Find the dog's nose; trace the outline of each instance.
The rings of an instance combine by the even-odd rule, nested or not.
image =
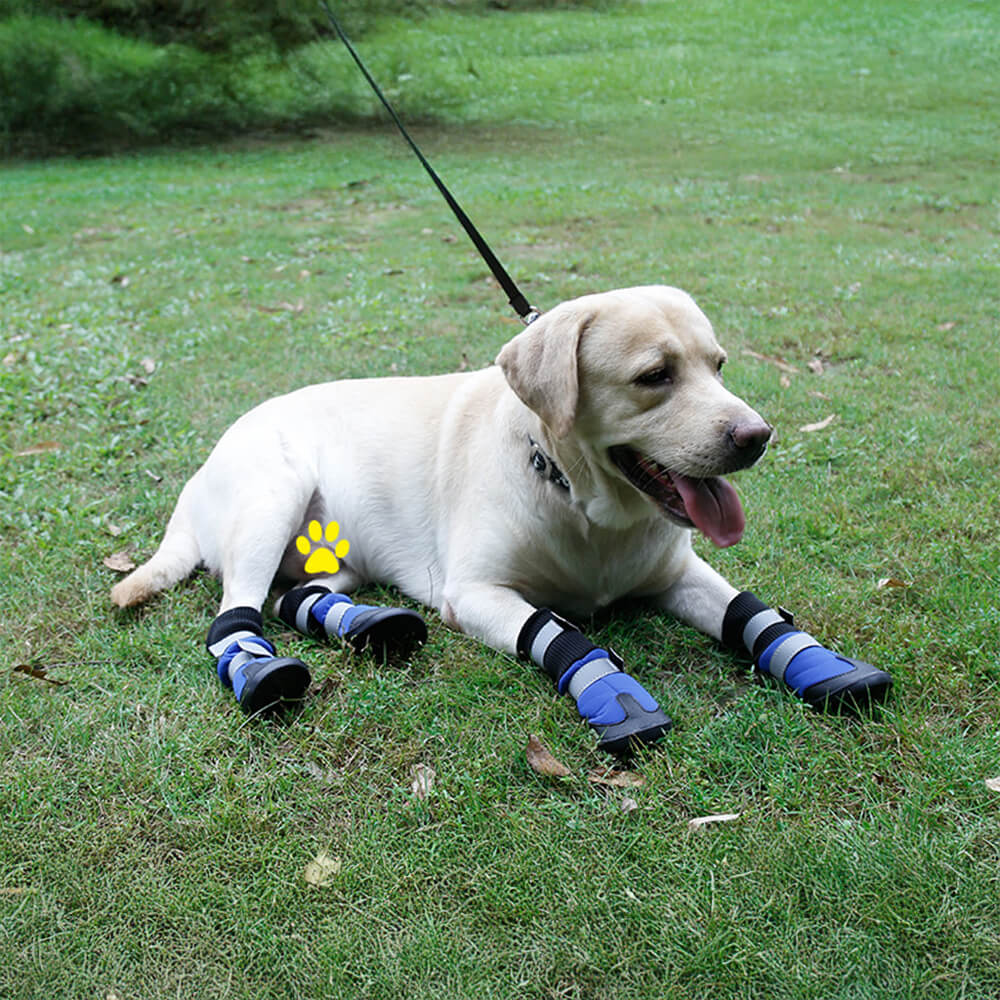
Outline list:
[[[773,429],[768,423],[759,418],[754,420],[736,421],[729,426],[727,433],[730,444],[740,457],[742,463],[749,465],[757,461],[764,452],[771,437]]]

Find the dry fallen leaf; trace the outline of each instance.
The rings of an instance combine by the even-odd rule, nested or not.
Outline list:
[[[883,589],[898,588],[905,589],[910,585],[899,579],[892,577],[880,579],[877,584],[877,589]]]
[[[526,756],[529,766],[537,773],[545,777],[569,777],[572,773],[566,766],[552,756],[549,750],[544,746],[536,735],[531,734],[526,749]]]
[[[731,822],[740,818],[741,814],[715,814],[691,819],[688,823],[689,830],[696,830],[701,829],[711,824]]]
[[[639,808],[638,804],[635,799],[628,797],[624,797],[621,802],[621,810],[626,814],[630,814]]]
[[[147,374],[151,374],[155,371],[156,363],[153,359],[147,357],[140,360],[139,364]]]
[[[780,370],[788,374],[799,374],[799,369],[779,358],[768,356],[747,348],[743,353],[748,356],[758,360],[766,362],[775,366]]]
[[[822,360],[817,357],[808,362],[807,366],[810,371],[817,375],[822,375],[825,369]]]
[[[621,771],[610,768],[593,770],[588,773],[588,780],[593,784],[618,788],[632,788],[645,786],[645,779],[643,775],[630,771]]]
[[[104,566],[116,572],[129,572],[135,569],[136,565],[127,551],[123,550],[105,557],[102,561]]]
[[[333,883],[342,870],[342,859],[321,852],[310,862],[306,865],[303,875],[307,884],[316,887],[326,887]]]
[[[40,442],[14,453],[14,457],[22,457],[40,454],[51,451],[60,449],[60,443],[49,440]]]
[[[411,790],[413,796],[421,801],[426,801],[433,789],[436,776],[434,769],[428,765],[417,763],[411,770],[412,777]]]
[[[986,787],[991,791],[1000,792],[1000,777],[985,780]]]
[[[49,677],[47,669],[29,664],[17,664],[12,668],[14,673],[22,673],[35,679],[41,680],[54,686],[64,686],[70,682],[63,680],[57,680]]]
[[[277,314],[283,312],[289,312],[296,314],[303,312],[305,308],[304,300],[300,300],[295,303],[284,301],[275,306],[267,306],[259,305],[255,307],[260,311],[269,314]]]
[[[779,383],[782,388],[789,388],[791,385],[791,381],[790,377],[786,374],[782,374],[779,379]]]
[[[830,426],[836,419],[836,414],[832,414],[824,419],[816,423],[807,424],[800,427],[798,431],[805,433],[811,433],[823,430]]]

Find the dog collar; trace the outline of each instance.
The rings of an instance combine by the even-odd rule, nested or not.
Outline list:
[[[551,457],[546,454],[535,440],[529,434],[528,439],[531,449],[529,462],[541,477],[551,482],[561,489],[570,492],[570,483]]]

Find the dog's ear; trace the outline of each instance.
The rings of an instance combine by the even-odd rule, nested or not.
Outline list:
[[[579,391],[578,380],[578,349],[581,337],[592,318],[592,312],[580,309],[575,303],[564,303],[539,317],[503,347],[496,360],[511,387],[520,399],[543,420],[557,438],[566,437],[575,419]]]

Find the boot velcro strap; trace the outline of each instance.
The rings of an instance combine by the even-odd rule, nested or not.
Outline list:
[[[780,637],[769,645],[760,658],[760,669],[776,679],[784,681],[786,677],[786,673],[793,658],[805,649],[822,646],[817,640],[805,632],[796,632]]]
[[[560,678],[558,689],[561,694],[567,691],[577,701],[586,689],[592,684],[608,675],[620,672],[619,668],[609,657],[606,650],[596,648],[590,654],[579,661]]]

